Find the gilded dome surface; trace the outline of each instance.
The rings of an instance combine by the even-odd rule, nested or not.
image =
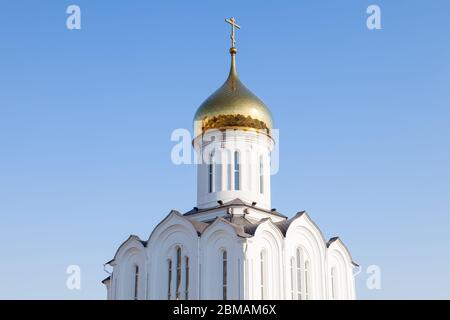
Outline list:
[[[233,47],[231,51],[231,66],[229,75],[225,83],[201,104],[194,117],[194,130],[195,136],[201,135],[210,129],[220,129],[235,128],[257,130],[265,133],[269,135],[273,126],[273,121],[271,113],[267,106],[240,81],[237,74],[235,63],[235,55],[236,51]]]

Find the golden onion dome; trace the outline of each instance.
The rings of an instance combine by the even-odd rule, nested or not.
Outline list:
[[[198,109],[194,117],[194,131],[195,137],[204,134],[207,130],[214,129],[231,129],[256,130],[264,133],[270,136],[273,125],[273,121],[271,113],[267,106],[240,81],[237,73],[235,60],[236,50],[234,47],[230,49],[231,57],[231,66],[228,78],[225,83],[203,102]]]

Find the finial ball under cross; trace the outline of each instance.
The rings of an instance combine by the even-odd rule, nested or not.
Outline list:
[[[236,21],[234,17],[227,19],[224,20],[231,25],[231,34],[232,48],[235,48],[235,27],[239,29],[240,29],[240,26],[236,24]]]

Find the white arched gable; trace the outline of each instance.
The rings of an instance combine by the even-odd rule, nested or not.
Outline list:
[[[201,236],[202,240],[203,241],[207,241],[212,238],[217,236],[218,233],[224,236],[231,238],[236,239],[237,235],[236,231],[231,225],[229,222],[222,218],[217,218],[207,227],[206,227]]]
[[[277,226],[273,222],[271,219],[265,219],[265,221],[259,224],[256,229],[254,235],[253,240],[261,240],[265,241],[269,243],[281,253],[283,248],[283,235]]]
[[[178,212],[173,209],[156,227],[151,234],[149,238],[147,247],[151,250],[155,246],[159,246],[159,242],[163,238],[168,236],[167,233],[170,234],[170,230],[177,232],[182,232],[186,234],[186,236],[196,238],[198,237],[197,232],[190,221],[185,217]]]
[[[300,249],[305,257],[310,262],[311,280],[311,285],[309,295],[309,299],[324,299],[326,296],[326,285],[324,280],[325,268],[326,243],[322,233],[315,223],[311,219],[305,212],[296,216],[290,224],[286,232],[286,236],[285,240],[286,244],[286,259],[285,264],[289,269],[291,262],[291,258],[295,258],[297,249]],[[286,293],[291,292],[291,274],[290,270],[286,269],[286,273],[288,276],[286,278]]]
[[[197,232],[191,222],[177,211],[172,211],[154,230],[150,236],[147,247],[147,254],[149,262],[149,270],[152,280],[149,284],[149,294],[152,299],[168,299],[169,273],[169,260],[172,260],[172,287],[175,276],[174,271],[176,261],[175,260],[177,247],[181,248],[181,256],[183,267],[183,285],[186,278],[185,272],[186,272],[185,262],[187,257],[189,260],[189,286],[188,290],[190,298],[196,299],[198,294],[197,286],[193,285],[197,282],[198,276],[198,272],[197,268],[198,262],[198,244],[199,238]]]
[[[123,242],[119,247],[114,256],[113,261],[116,262],[120,261],[128,250],[131,248],[136,248],[137,250],[142,249],[143,251],[144,247],[144,246],[141,239],[138,236],[134,235],[130,235],[128,239]]]
[[[327,272],[328,292],[328,297],[331,299],[355,299],[354,294],[355,290],[354,288],[353,265],[352,258],[345,244],[338,238],[334,238],[329,244],[327,251]]]
[[[135,299],[136,271],[138,271],[137,284],[137,299],[146,299],[146,280],[147,268],[145,248],[141,240],[137,236],[131,235],[119,248],[114,257],[114,275],[113,284],[115,293],[117,299]]]
[[[273,223],[271,219],[267,220],[259,224],[255,231],[254,235],[248,242],[248,263],[249,265],[248,272],[257,275],[252,277],[255,281],[249,284],[252,299],[261,299],[261,295],[265,299],[284,299],[283,286],[282,258],[283,254],[283,235],[277,226]]]
[[[286,232],[286,239],[290,238],[295,237],[299,230],[303,231],[308,238],[310,242],[314,243],[320,252],[323,257],[326,249],[326,241],[321,231],[315,223],[309,216],[306,212],[304,212],[293,219],[288,228]]]
[[[243,239],[237,235],[236,230],[231,226],[229,222],[218,217],[214,222],[207,227],[202,234],[200,241],[201,255],[200,263],[202,270],[202,292],[208,292],[210,299],[223,299],[223,278],[224,274],[223,265],[223,252],[227,251],[227,267],[226,278],[227,282],[226,297],[228,300],[233,299],[241,299],[243,276],[241,271],[243,262],[242,244]]]
[[[354,265],[353,259],[347,247],[342,240],[338,237],[336,237],[329,241],[328,246],[328,251],[335,250],[339,251],[341,253],[347,264],[351,267]]]

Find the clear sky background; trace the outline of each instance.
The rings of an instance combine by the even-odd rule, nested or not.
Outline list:
[[[229,68],[229,27],[223,19],[234,15],[242,26],[237,36],[239,78],[271,108],[280,136],[280,170],[272,179],[272,205],[288,216],[306,209],[328,238],[339,234],[363,270],[357,277],[357,296],[364,299],[399,298],[450,298],[450,2],[446,0],[424,1],[333,1],[86,1],[40,1],[0,1],[0,298],[104,299],[107,293],[100,281],[106,277],[102,265],[113,257],[116,249],[132,233],[146,240],[153,229],[173,208],[184,212],[196,205],[195,166],[175,166],[170,160],[172,130],[191,127],[194,113],[203,100],[224,82]],[[72,3],[82,7],[82,30],[66,29],[66,7]],[[81,266],[82,289],[73,291],[66,289],[66,267],[73,264]],[[366,9],[371,3],[381,6],[382,30],[367,30]],[[367,290],[367,266],[378,265],[381,269],[381,290]]]

